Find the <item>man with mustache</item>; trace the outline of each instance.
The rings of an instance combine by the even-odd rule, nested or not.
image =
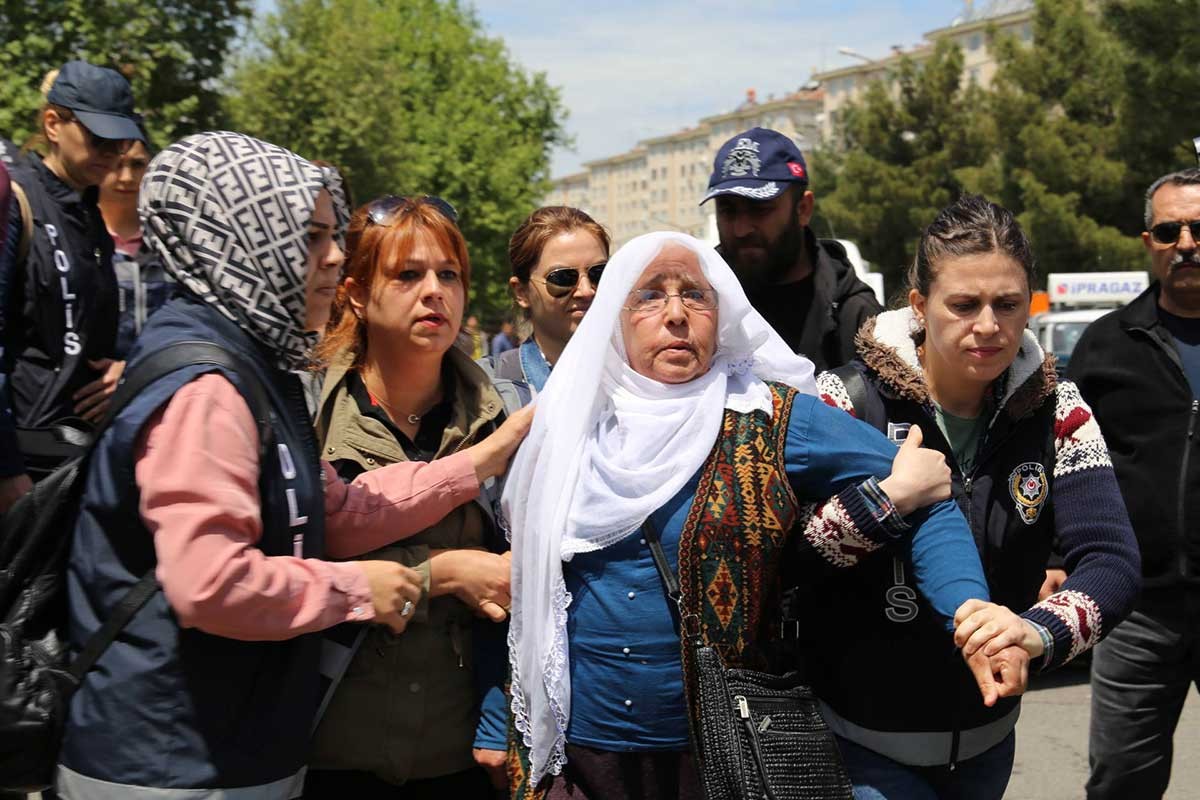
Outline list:
[[[1200,456],[1197,451],[1200,423],[1200,167],[1162,176],[1146,192],[1144,241],[1155,281],[1140,297],[1091,324],[1079,342],[1070,362],[1070,374],[1093,410],[1107,440],[1115,472],[1141,549],[1144,589],[1135,609],[1096,650],[1093,658],[1088,798],[1160,798],[1167,788],[1171,766],[1173,733],[1190,686],[1200,683]]]
[[[842,245],[832,240],[818,240],[808,226],[813,215],[815,199],[808,187],[808,170],[802,153],[788,137],[767,128],[755,128],[733,136],[719,149],[703,203],[715,198],[720,252],[737,275],[754,307],[794,350],[813,360],[817,373],[844,364],[854,357],[854,338],[862,322],[882,310],[870,287],[858,279]]]

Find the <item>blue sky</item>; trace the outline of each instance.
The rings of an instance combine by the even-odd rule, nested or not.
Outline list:
[[[726,0],[620,0],[592,4],[572,3],[568,0],[472,0],[488,33],[504,39],[513,58],[529,70],[544,71],[552,84],[559,86],[568,112],[567,129],[575,138],[575,148],[554,153],[553,174],[558,176],[578,170],[582,162],[615,154],[633,146],[639,139],[666,134],[695,123],[699,118],[733,109],[744,99],[747,88],[756,88],[760,100],[797,89],[814,71],[852,64],[855,60],[836,51],[847,46],[871,58],[886,55],[892,45],[913,46],[927,31],[946,26],[964,10],[961,0],[870,2],[862,0],[747,0],[737,3]]]
[[[892,45],[909,47],[919,42],[925,32],[948,25],[964,8],[963,0],[741,0],[610,0],[599,3],[580,3],[569,0],[464,0],[474,5],[488,33],[504,40],[513,58],[529,70],[546,72],[550,83],[560,87],[569,116],[565,124],[576,145],[553,154],[553,175],[558,176],[577,171],[583,162],[623,152],[641,139],[675,132],[706,116],[732,110],[744,99],[747,88],[756,88],[760,99],[796,90],[816,71],[852,64],[855,60],[836,51],[847,46],[873,59],[888,54]],[[274,10],[274,0],[255,0],[259,13]]]

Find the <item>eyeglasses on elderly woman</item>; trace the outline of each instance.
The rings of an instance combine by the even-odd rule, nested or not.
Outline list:
[[[655,313],[663,310],[671,297],[678,297],[685,308],[695,311],[715,310],[718,306],[718,298],[716,290],[691,288],[677,293],[669,293],[659,289],[634,289],[629,294],[625,309],[637,313]]]

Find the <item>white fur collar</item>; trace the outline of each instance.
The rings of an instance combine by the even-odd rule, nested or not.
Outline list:
[[[914,377],[924,384],[924,375],[920,365],[915,344],[912,337],[918,328],[912,307],[905,307],[900,309],[883,312],[874,318],[874,329],[870,332],[877,343],[888,348],[914,373]],[[1016,392],[1034,375],[1044,368],[1046,357],[1033,332],[1025,328],[1017,357],[1005,374],[1005,385],[1000,407],[1006,405]]]

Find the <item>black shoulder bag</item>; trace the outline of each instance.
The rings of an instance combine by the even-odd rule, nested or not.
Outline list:
[[[777,675],[751,670],[726,668],[715,650],[702,642],[699,619],[686,611],[678,578],[671,569],[654,525],[648,519],[642,529],[668,596],[678,612],[681,636],[694,657],[696,717],[691,723],[692,741],[706,800],[852,800],[852,789],[834,738],[819,711],[815,697],[796,672]]]

